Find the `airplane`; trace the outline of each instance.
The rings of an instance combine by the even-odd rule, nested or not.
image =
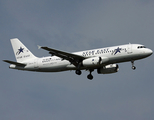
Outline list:
[[[96,69],[98,74],[108,74],[115,73],[119,71],[119,67],[117,63],[125,62],[129,62],[130,61],[132,65],[132,69],[135,70],[136,68],[134,65],[134,61],[142,59],[152,55],[153,51],[151,49],[147,48],[143,45],[139,44],[128,44],[110,47],[95,49],[71,53],[58,50],[51,48],[45,46],[45,47],[38,46],[39,49],[42,49],[48,51],[51,56],[39,58],[33,55],[30,51],[18,38],[15,38],[10,40],[14,51],[15,59],[16,57],[16,62],[8,60],[2,60],[10,64],[9,68],[13,69],[29,71],[44,72],[59,72],[63,71],[74,70],[77,75],[81,75],[82,74],[81,70],[87,70],[91,73],[86,77],[90,80],[94,79],[93,78],[92,72]]]

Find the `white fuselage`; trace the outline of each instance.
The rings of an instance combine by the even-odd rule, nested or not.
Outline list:
[[[152,50],[149,49],[144,47],[143,45],[137,44],[125,44],[127,45],[123,45],[111,47],[97,49],[89,50],[79,52],[71,53],[74,54],[79,55],[87,58],[100,57],[103,59],[107,60],[101,64],[97,65],[92,65],[87,68],[87,66],[81,66],[79,70],[92,68],[94,69],[110,64],[118,63],[123,62],[138,60],[149,56],[152,54]],[[23,67],[18,66],[14,65],[10,65],[10,68],[22,70],[32,71],[45,72],[56,72],[70,70],[76,70],[77,68],[76,66],[72,64],[67,60],[63,60],[62,58],[55,56],[48,56],[50,57],[46,57],[40,58],[30,59],[26,61],[23,62],[27,64],[27,65]]]

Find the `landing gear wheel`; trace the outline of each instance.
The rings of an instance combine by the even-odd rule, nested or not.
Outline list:
[[[92,78],[94,77],[90,74],[86,77],[90,80],[94,79]]]
[[[135,70],[137,68],[134,66],[132,66],[132,69]]]
[[[132,65],[132,69],[135,70],[136,68],[134,65],[134,60],[131,61]]]
[[[82,74],[81,70],[77,70],[74,72],[78,75],[81,75]]]

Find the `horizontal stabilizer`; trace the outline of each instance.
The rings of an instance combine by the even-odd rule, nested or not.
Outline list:
[[[26,64],[17,62],[6,60],[2,60],[5,62],[19,66],[26,66]]]

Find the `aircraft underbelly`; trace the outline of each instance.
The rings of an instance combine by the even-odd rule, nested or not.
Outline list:
[[[133,60],[138,60],[143,58],[143,57],[137,54],[131,54],[127,55],[120,56],[114,57],[116,56],[109,58],[109,63],[112,63],[110,64],[114,63],[127,62]]]
[[[53,65],[48,65],[41,67],[39,67],[39,71],[44,72],[56,72],[65,71],[66,69],[67,64],[57,64]]]

